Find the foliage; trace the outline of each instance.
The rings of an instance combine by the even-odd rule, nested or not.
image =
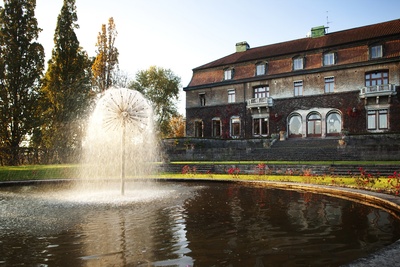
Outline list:
[[[233,167],[229,168],[227,172],[229,172],[227,173],[233,177],[231,178],[239,178],[240,169],[236,167]]]
[[[38,35],[41,30],[38,26],[34,11],[36,6],[36,0],[4,0],[4,8],[0,7],[0,114],[0,143],[1,153],[8,165],[15,165],[19,164],[18,151],[22,141],[31,133],[33,128],[37,123],[37,119],[35,116],[37,107],[38,87],[40,80],[40,76],[44,68],[44,51],[43,46],[36,42]]]
[[[75,31],[78,27],[76,23],[77,19],[75,0],[64,0],[64,4],[58,17],[54,38],[55,45],[52,52],[52,57],[48,63],[48,68],[44,78],[41,90],[41,111],[42,121],[41,128],[36,129],[34,139],[33,137],[34,145],[43,149],[47,149],[49,153],[50,162],[64,163],[73,160],[80,147],[84,129],[84,115],[87,113],[88,105],[91,95],[90,84],[90,62],[86,53],[80,46]]]
[[[112,86],[116,83],[113,78],[115,69],[118,68],[118,57],[119,55],[118,50],[115,46],[115,40],[117,35],[116,26],[113,17],[110,17],[108,23],[108,28],[104,23],[102,26],[101,32],[99,32],[96,45],[97,49],[97,55],[92,66],[93,78],[93,83],[96,88],[98,92],[103,92]]]
[[[400,173],[394,172],[393,175],[389,176],[388,178],[388,182],[392,190],[394,190],[395,195],[399,195],[400,191]]]
[[[169,122],[170,132],[167,136],[164,137],[171,138],[184,137],[185,135],[185,120],[183,116],[179,114],[172,117]]]
[[[154,66],[152,66],[147,70],[139,71],[136,75],[136,81],[131,84],[130,88],[141,92],[151,103],[153,107],[156,123],[157,126],[162,138],[170,135],[172,130],[169,123],[172,117],[177,115],[176,101],[178,98],[181,79],[173,73],[170,69],[166,69]]]
[[[197,174],[197,170],[196,166],[191,167],[188,165],[186,165],[182,167],[182,174],[190,176],[193,176]]]

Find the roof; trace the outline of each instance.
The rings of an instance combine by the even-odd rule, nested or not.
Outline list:
[[[320,37],[314,38],[309,37],[285,42],[268,45],[259,47],[251,48],[243,52],[237,52],[193,69],[193,71],[198,70],[223,66],[240,63],[248,61],[263,59],[288,54],[294,54],[316,49],[327,48],[367,40],[377,39],[400,34],[400,19],[390,21],[356,28],[355,28],[326,34]]]

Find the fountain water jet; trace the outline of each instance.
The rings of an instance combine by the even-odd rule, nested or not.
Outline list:
[[[140,92],[134,90],[123,88],[112,88],[107,90],[97,103],[96,107],[90,119],[88,126],[86,139],[83,146],[83,167],[79,174],[81,178],[87,179],[100,177],[106,179],[115,178],[116,166],[119,166],[120,188],[121,195],[125,195],[125,182],[127,173],[136,176],[146,174],[149,167],[149,162],[153,161],[156,156],[154,133],[152,125],[152,110],[150,105]]]

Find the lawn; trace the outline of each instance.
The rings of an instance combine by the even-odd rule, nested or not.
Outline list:
[[[194,179],[228,180],[247,181],[272,181],[293,182],[326,185],[346,187],[351,187],[384,192],[398,195],[400,191],[400,174],[395,173],[388,177],[376,177],[366,174],[361,173],[350,176],[338,176],[302,174],[303,175],[291,175],[283,174],[279,175],[263,174],[243,174],[232,172],[225,174],[221,174],[175,173],[164,173],[156,175],[157,178]],[[75,178],[79,165],[28,165],[24,166],[0,166],[0,181],[42,180],[45,179],[70,179]],[[148,178],[154,178],[154,176]]]
[[[76,172],[78,168],[78,165],[26,165],[22,166],[0,166],[0,181],[9,181],[30,180],[53,179],[67,179],[74,178]]]

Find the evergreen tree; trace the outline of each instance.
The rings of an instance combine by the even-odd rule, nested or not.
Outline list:
[[[41,30],[38,26],[35,16],[36,0],[4,0],[4,8],[0,6],[0,120],[0,147],[2,151],[3,158],[1,163],[6,164],[15,165],[19,164],[19,148],[24,138],[31,134],[33,127],[37,124],[37,120],[34,115],[37,108],[38,88],[40,82],[40,78],[44,68],[44,51],[43,46],[36,42],[38,35]]]
[[[41,129],[36,132],[35,140],[40,142],[42,147],[51,152],[49,155],[52,162],[67,162],[74,160],[81,147],[81,141],[83,134],[83,120],[88,108],[91,93],[90,86],[90,62],[87,55],[80,46],[74,30],[78,28],[75,0],[65,0],[58,18],[54,38],[54,47],[52,53],[52,57],[48,63],[48,68],[43,81],[43,85],[41,89],[42,95],[42,100],[41,104],[42,108],[43,122]]]
[[[96,44],[97,50],[97,55],[94,62],[92,66],[93,79],[93,83],[99,92],[102,92],[114,85],[116,83],[113,76],[115,71],[118,67],[118,50],[115,46],[115,41],[117,34],[115,23],[113,18],[111,17],[108,22],[108,27],[103,23],[102,28],[98,35],[98,39]]]

